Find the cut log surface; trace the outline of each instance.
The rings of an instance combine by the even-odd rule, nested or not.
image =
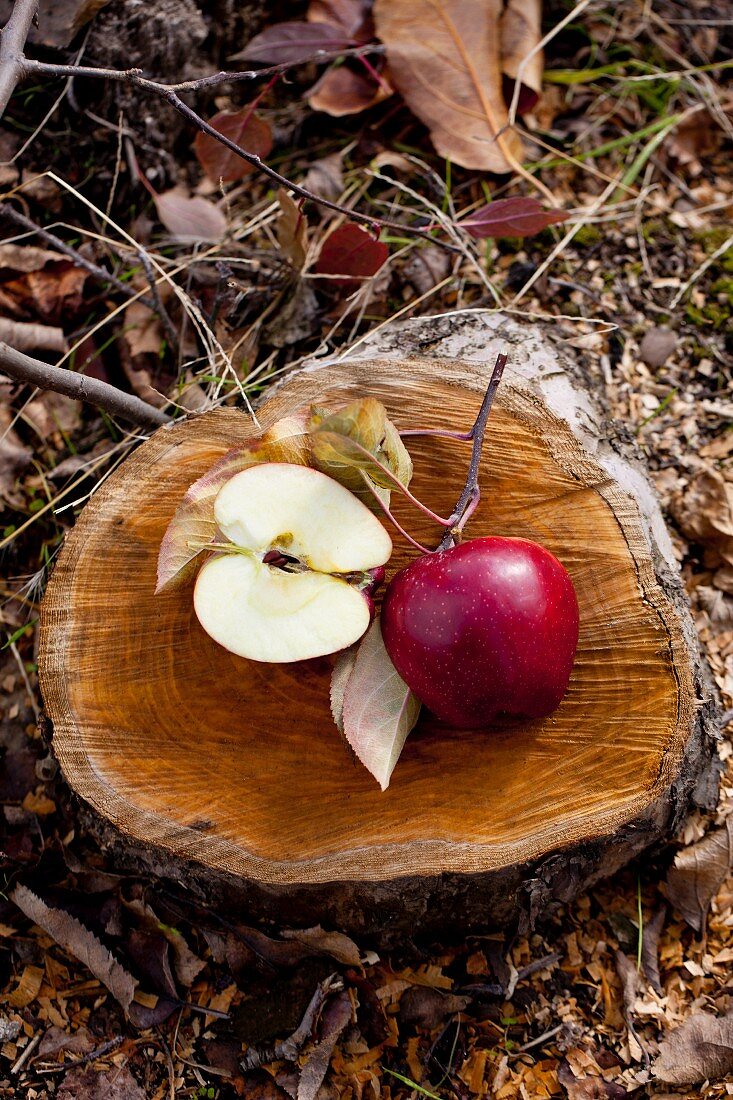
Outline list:
[[[481,474],[482,502],[466,534],[519,536],[543,543],[564,563],[573,578],[580,604],[580,643],[569,691],[559,710],[547,719],[476,731],[448,730],[423,713],[384,793],[349,752],[328,710],[331,657],[292,665],[264,665],[237,658],[208,638],[192,613],[192,583],[154,596],[158,548],[167,524],[189,485],[225,452],[258,434],[247,414],[224,407],[156,431],[92,497],[60,554],[43,605],[39,670],[56,753],[70,785],[92,809],[100,835],[121,859],[185,881],[202,894],[290,924],[319,921],[355,931],[432,928],[448,923],[474,927],[534,918],[554,897],[564,900],[673,830],[692,804],[708,804],[715,790],[714,707],[666,530],[650,485],[617,430],[604,421],[572,356],[531,327],[508,321],[434,319],[389,332],[376,347],[300,370],[273,391],[257,413],[262,428],[310,402],[333,407],[369,393],[382,401],[398,427],[466,429],[474,419],[497,351],[509,344],[510,365],[487,431]],[[439,513],[449,515],[464,481],[469,445],[428,437],[410,439],[416,495]],[[435,545],[441,533],[419,513],[394,500],[399,518],[420,541]],[[396,536],[390,573],[415,554]]]

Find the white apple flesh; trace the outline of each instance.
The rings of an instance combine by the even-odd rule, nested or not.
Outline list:
[[[208,560],[199,572],[194,594],[195,613],[204,629],[215,641],[239,656],[263,662],[281,663],[303,660],[335,652],[352,644],[367,630],[371,617],[371,598],[337,574],[361,573],[386,563],[391,553],[392,543],[382,524],[356,497],[334,480],[308,467],[281,463],[265,463],[246,469],[226,483],[215,500],[215,519],[223,534],[242,551],[217,555]],[[299,565],[292,573],[262,561],[273,549],[298,560]]]

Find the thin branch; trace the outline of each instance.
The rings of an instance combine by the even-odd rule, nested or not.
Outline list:
[[[1,118],[18,83],[24,74],[24,57],[23,50],[31,27],[37,15],[38,0],[16,0],[9,19],[0,36],[0,116]]]
[[[445,533],[437,549],[441,551],[449,548],[454,542],[453,533],[459,533],[467,517],[476,507],[479,493],[478,476],[485,430],[490,411],[507,362],[507,355],[501,352],[497,357],[490,381],[471,432],[473,440],[472,453],[465,486],[456,506],[450,521],[451,526]]]
[[[292,1062],[296,1062],[301,1049],[312,1035],[316,1020],[321,1009],[331,993],[339,991],[343,988],[343,981],[338,975],[332,974],[319,984],[314,993],[297,1028],[287,1039],[276,1042],[274,1046],[261,1048],[253,1047],[248,1050],[240,1062],[242,1069],[247,1072],[275,1061],[286,1060]]]
[[[372,229],[389,229],[429,241],[449,252],[456,253],[462,252],[457,246],[433,236],[431,228],[414,226],[357,212],[316,194],[299,184],[294,183],[267,164],[257,155],[246,151],[225,135],[214,128],[183,101],[177,93],[175,85],[167,85],[145,78],[139,69],[121,70],[52,64],[26,58],[22,63],[23,75],[69,76],[105,79],[120,83],[125,83],[163,99],[198,129],[221,144],[277,184],[301,198],[346,216],[352,221],[365,225]],[[189,82],[185,90],[192,90],[192,86],[201,82]],[[218,77],[231,74],[214,74]]]
[[[36,360],[0,342],[0,370],[14,380],[57,392],[65,396],[92,404],[113,416],[117,416],[145,428],[153,429],[170,422],[168,415],[133,395],[127,394],[108,383]]]
[[[7,203],[0,203],[0,216],[31,233],[39,237],[58,251],[71,259],[78,266],[84,269],[98,281],[112,286],[126,298],[141,301],[155,312],[159,312],[156,302],[150,298],[143,298],[132,286],[121,281],[113,274],[89,260],[78,251],[45,228],[37,225]]]

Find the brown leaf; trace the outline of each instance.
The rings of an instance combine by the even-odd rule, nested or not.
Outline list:
[[[387,789],[393,771],[408,735],[418,720],[420,703],[397,673],[384,646],[379,619],[375,619],[358,646],[355,662],[344,693],[343,722],[344,736],[359,759],[377,780],[382,790]]]
[[[67,48],[80,29],[98,13],[110,0],[45,0],[41,6],[37,27],[31,26],[29,39],[32,43],[60,49]],[[5,24],[12,8],[12,0],[0,0],[0,26]]]
[[[16,491],[16,485],[19,474],[31,463],[33,456],[33,452],[23,444],[12,426],[14,417],[10,407],[4,405],[0,407],[0,498],[4,499],[9,502],[18,502],[19,498]]]
[[[88,1030],[82,1027],[70,1035],[60,1027],[52,1026],[45,1033],[38,1048],[38,1057],[48,1057],[56,1054],[61,1051],[76,1054],[86,1054],[95,1047]]]
[[[501,68],[508,80],[508,97],[511,102],[515,80],[519,73],[521,63],[542,38],[542,0],[507,0],[500,22],[501,48]],[[539,50],[522,70],[519,103],[519,114],[526,114],[535,107],[541,95],[544,64],[543,52]]]
[[[3,998],[4,1002],[14,1008],[24,1008],[31,1004],[37,997],[43,982],[44,972],[41,968],[28,965],[24,969],[15,988]]]
[[[707,1013],[695,1013],[680,1026],[671,1030],[659,1045],[659,1053],[653,1064],[652,1073],[661,1081],[678,1086],[688,1086],[702,1083],[707,1080],[714,1082],[733,1072],[733,1013],[720,1017]]]
[[[24,885],[18,885],[9,892],[10,898],[28,918],[40,927],[62,947],[84,964],[98,980],[106,986],[127,1014],[139,985],[131,974],[115,959],[111,953],[97,938],[74,917],[64,910],[51,907]]]
[[[352,966],[360,966],[361,954],[358,947],[348,936],[341,932],[325,930],[318,925],[312,928],[297,930],[283,930],[282,935],[283,939],[296,941],[322,954],[328,955],[341,963]]]
[[[333,719],[340,733],[344,734],[343,714],[345,690],[354,667],[358,646],[355,644],[338,653],[331,677],[330,686],[330,702]]]
[[[673,866],[668,873],[666,883],[669,901],[693,929],[700,932],[704,927],[710,903],[730,870],[733,860],[733,815],[726,819],[724,827],[708,833],[703,839],[678,853]]]
[[[51,262],[56,262],[61,258],[59,253],[33,246],[14,243],[1,243],[0,248],[0,270],[7,270],[22,273],[28,273],[39,270]]]
[[[360,40],[367,40],[372,37],[371,16],[372,0],[310,0],[306,17],[309,22],[329,24],[334,27],[340,29],[343,34]]]
[[[343,154],[339,152],[312,162],[303,182],[303,186],[312,193],[320,197],[335,201],[340,197],[344,189],[343,166]]]
[[[236,111],[222,111],[209,120],[209,125],[246,151],[265,159],[272,150],[273,141],[271,127],[267,122],[254,112],[253,105],[247,105]],[[253,166],[210,135],[198,131],[194,143],[195,154],[207,176],[214,181],[232,182],[243,178],[255,170]]]
[[[471,1002],[471,997],[456,995],[424,986],[415,985],[406,990],[400,999],[399,1005],[400,1027],[410,1026],[431,1031],[438,1027],[448,1018],[464,1010]]]
[[[666,916],[666,907],[662,906],[655,914],[653,918],[644,924],[642,934],[642,966],[647,979],[654,990],[661,995],[662,989],[660,980],[658,951],[659,939]]]
[[[534,235],[549,226],[565,221],[569,215],[562,210],[544,208],[536,199],[519,197],[494,201],[480,208],[457,223],[472,236],[479,239],[490,238],[515,237],[521,238]]]
[[[386,46],[392,80],[410,108],[430,130],[432,141],[439,154],[464,167],[501,173],[508,172],[522,155],[521,140],[512,132],[500,133],[509,120],[502,92],[499,27],[502,8],[501,0],[432,0],[428,5],[419,0],[376,0],[374,10],[377,33]]]
[[[378,82],[366,69],[358,69],[356,65],[347,63],[329,68],[315,85],[311,88],[306,97],[312,109],[323,112],[333,117],[341,117],[359,113],[377,104],[393,94],[393,89],[384,75]]]
[[[296,1100],[314,1100],[324,1080],[337,1039],[352,1018],[352,1006],[348,991],[342,991],[326,1005],[321,1017],[320,1041],[309,1054],[301,1071]]]
[[[159,356],[165,339],[160,318],[151,308],[139,301],[135,301],[126,306],[125,311],[124,339],[128,346],[132,357],[147,355]]]
[[[194,954],[179,931],[171,926],[160,921],[151,907],[138,898],[131,901],[123,901],[125,908],[136,915],[140,920],[143,928],[150,932],[161,933],[170,946],[173,959],[173,969],[178,980],[185,988],[189,988],[197,976],[205,968],[206,963]]]
[[[733,566],[733,478],[729,480],[714,468],[708,467],[693,476],[684,491],[675,495],[671,501],[670,508],[684,535],[690,540],[702,543],[715,559],[711,564],[727,563]]]
[[[347,49],[358,44],[351,36],[345,34],[339,27],[323,22],[312,22],[288,21],[271,26],[251,39],[243,51],[230,56],[232,60],[254,61],[266,64],[295,64],[317,59],[320,53]]]
[[[623,1100],[630,1094],[620,1084],[606,1081],[603,1077],[597,1076],[576,1077],[567,1060],[563,1060],[558,1069],[558,1080],[565,1090],[568,1100]]]
[[[146,1094],[136,1081],[127,1067],[123,1065],[102,1073],[94,1068],[83,1069],[75,1068],[66,1073],[56,1093],[57,1100],[146,1100]]]
[[[189,242],[200,240],[217,242],[222,239],[226,232],[226,219],[224,214],[215,204],[200,196],[189,196],[179,189],[176,188],[155,196],[155,204],[159,219],[172,236],[180,241]]]
[[[301,271],[305,263],[307,252],[307,220],[300,205],[294,201],[287,191],[281,188],[278,192],[278,202],[280,206],[281,212],[276,224],[276,233],[280,249],[296,270]]]

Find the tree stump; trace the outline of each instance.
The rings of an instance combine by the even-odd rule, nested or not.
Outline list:
[[[181,881],[212,903],[295,926],[316,922],[382,937],[452,925],[472,929],[534,920],[553,899],[565,900],[672,832],[692,804],[709,804],[716,789],[714,701],[658,504],[623,432],[604,420],[575,359],[535,328],[512,321],[438,318],[387,331],[375,346],[338,361],[310,364],[272,391],[257,413],[263,429],[303,404],[335,406],[369,393],[382,400],[398,427],[467,428],[473,421],[497,352],[509,344],[509,368],[488,428],[481,475],[482,502],[468,529],[468,537],[491,533],[534,538],[556,554],[573,576],[580,604],[580,643],[569,694],[551,718],[487,731],[448,730],[423,713],[384,792],[351,756],[328,711],[331,657],[292,665],[264,665],[236,658],[206,636],[193,614],[191,585],[155,596],[156,557],[163,533],[184,492],[221,454],[253,437],[253,424],[243,412],[224,407],[157,430],[92,497],[59,556],[42,608],[39,672],[56,754],[70,786],[90,807],[89,819],[118,862]],[[469,453],[465,443],[429,438],[411,438],[415,493],[439,513],[449,514],[461,487]],[[422,515],[395,501],[399,519],[422,541],[436,543],[439,534]],[[390,571],[404,565],[415,552],[396,536]]]

